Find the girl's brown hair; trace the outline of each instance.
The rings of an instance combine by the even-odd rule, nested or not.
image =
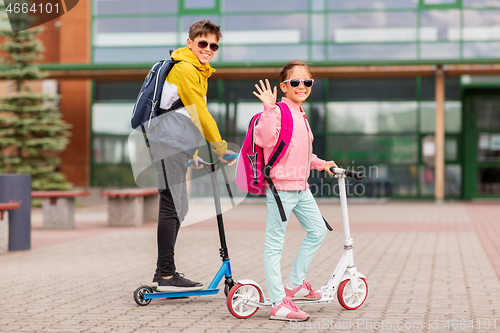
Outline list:
[[[298,66],[302,66],[306,68],[312,79],[312,77],[311,73],[307,64],[299,60],[294,60],[285,64],[281,71],[279,75],[279,79],[280,83],[288,79],[289,72],[295,67]]]
[[[219,26],[212,22],[208,20],[199,20],[201,21],[194,22],[190,27],[188,33],[189,31],[189,38],[192,40],[199,36],[203,36],[209,34],[215,34],[218,41],[222,36],[220,29],[220,26]]]

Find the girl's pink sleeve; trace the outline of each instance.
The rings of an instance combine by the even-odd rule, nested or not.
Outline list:
[[[255,128],[254,137],[255,143],[259,146],[266,148],[275,146],[278,139],[281,127],[281,114],[280,110],[278,106],[273,106],[269,104],[264,104],[264,110]]]
[[[314,169],[321,171],[324,170],[326,162],[325,160],[320,159],[314,154],[312,154],[311,164],[311,168]]]

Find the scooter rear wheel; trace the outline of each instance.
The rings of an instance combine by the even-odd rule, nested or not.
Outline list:
[[[251,300],[255,302],[262,302],[262,296],[260,292],[259,288],[252,284],[242,284],[238,283],[232,287],[227,297],[227,305],[228,309],[232,315],[238,318],[243,319],[248,318],[255,314],[259,307],[246,303],[246,301]]]
[[[359,308],[363,304],[367,297],[368,291],[368,287],[365,278],[358,278],[358,290],[355,296],[352,290],[352,284],[350,279],[345,280],[340,283],[337,293],[338,300],[341,306],[348,310],[353,310]]]

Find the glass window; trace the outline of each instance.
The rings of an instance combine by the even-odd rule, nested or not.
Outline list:
[[[95,87],[94,100],[97,102],[101,102],[118,101],[122,102],[126,101],[135,103],[143,83],[142,81],[95,81]]]
[[[415,132],[417,129],[417,116],[418,102],[379,102],[371,101],[369,102],[333,102],[327,103],[328,121],[327,128],[329,132],[338,133],[359,133],[372,134],[388,132],[393,133],[402,133]]]
[[[418,1],[410,0],[351,0],[347,1],[335,0],[329,0],[329,9],[334,10],[343,10],[366,9],[379,9],[402,8],[417,8],[418,4]]]
[[[209,78],[208,83],[207,96],[207,101],[211,102],[218,101],[218,83],[214,80],[213,76],[212,78]]]
[[[342,60],[346,61],[353,60],[409,60],[417,58],[417,48],[416,44],[404,43],[400,43],[398,44],[376,44],[354,45],[350,44],[344,45],[334,44],[328,46],[328,56],[329,60]]]
[[[500,168],[496,167],[479,167],[478,170],[477,193],[480,195],[500,195]]]
[[[420,43],[420,59],[456,59],[460,58],[460,43]]]
[[[124,148],[126,148],[125,138],[121,137],[95,136],[93,142],[94,142],[93,149],[94,163],[104,163],[117,164],[129,162],[130,161],[126,158],[129,155],[124,152],[129,150]]]
[[[143,0],[139,1],[133,0],[94,0],[94,13],[98,15],[103,15],[112,14],[116,15],[121,14],[136,14],[177,13],[178,10],[177,1],[153,0]]]
[[[457,0],[423,0],[423,4],[428,5],[435,5],[452,4],[456,4]]]
[[[445,161],[456,161],[458,157],[458,142],[457,138],[446,138],[445,141]]]
[[[459,29],[460,25],[460,10],[431,10],[429,11],[420,11],[420,26],[427,28],[433,28],[437,30],[437,39],[441,40],[445,40],[449,38],[449,29],[452,28]]]
[[[284,64],[285,62],[297,59],[307,59],[308,55],[307,49],[307,45],[282,45],[276,46],[272,45],[264,46],[255,45],[251,46],[225,46],[222,55],[222,61],[233,62],[251,62],[276,61]]]
[[[456,77],[445,77],[445,96],[446,100],[461,100],[460,83],[460,78]],[[435,100],[435,81],[434,77],[421,77],[421,100]]]
[[[463,54],[465,58],[500,58],[500,42],[479,42],[477,43],[463,43]]]
[[[149,32],[177,32],[177,17],[131,17],[129,18],[100,18],[94,19],[94,29],[96,34],[105,33],[126,32],[130,33]]]
[[[369,164],[376,165],[386,163],[416,163],[418,159],[418,141],[416,136],[357,136],[340,136],[332,135],[327,137],[327,150],[330,150],[325,156],[331,156],[333,160],[337,162],[338,165],[342,164],[349,165],[353,163],[360,164]]]
[[[325,25],[324,27],[325,16],[322,14],[313,14],[312,17],[312,23],[311,21],[312,27],[312,41],[324,41],[325,37]]]
[[[460,101],[445,101],[445,133],[461,133],[462,123],[461,124],[462,116],[462,106]],[[420,109],[420,131],[425,132],[434,133],[435,129],[435,110],[436,106],[435,102],[431,101],[421,102]]]
[[[325,107],[324,103],[312,103],[311,109],[309,113],[308,120],[314,135],[318,132],[322,132],[325,131]],[[318,135],[315,135],[315,139],[314,143],[318,138]],[[319,150],[316,151],[318,152],[323,152],[323,149]]]
[[[476,99],[475,108],[477,115],[477,128],[480,130],[500,130],[500,100],[496,99]]]
[[[105,187],[137,187],[134,178],[132,171],[129,165],[103,166],[96,165],[98,166],[93,166],[92,175],[93,182],[92,186]],[[156,185],[156,182],[153,183]]]
[[[473,41],[496,40],[500,39],[500,10],[464,10],[463,13],[464,26],[462,34],[463,34],[462,38],[466,41]]]
[[[271,1],[267,0],[238,1],[233,0],[222,0],[222,12],[242,12],[255,11],[259,12],[266,11],[274,11],[283,12],[284,10],[291,11],[308,11],[308,1],[302,0],[275,0]]]
[[[323,0],[310,0],[311,8],[314,11],[324,11],[325,9],[325,1]]]
[[[355,101],[364,100],[417,100],[417,87],[415,78],[380,78],[378,79],[334,79],[329,81],[329,98],[333,100],[351,100]]]
[[[216,102],[210,103],[211,102],[207,103],[207,107],[210,113],[216,122],[220,132],[227,130],[226,112],[227,104],[225,103],[214,103]]]
[[[204,14],[206,15],[184,15],[182,18],[182,31],[185,35],[185,39],[183,36],[180,41],[184,44],[188,36],[188,32],[191,25],[195,22],[201,20],[208,20],[216,24],[219,24],[219,19],[217,15],[208,15]],[[224,31],[222,31],[223,37],[224,35]]]
[[[125,47],[148,46],[154,46],[173,45],[177,44],[178,36],[176,32],[167,32],[163,33],[159,32],[126,33],[117,32],[119,33],[100,33],[95,35],[93,41],[93,45],[97,47]]]
[[[311,60],[316,61],[324,61],[325,59],[325,49],[324,45],[320,44],[322,45],[313,44],[311,47],[311,50],[312,56]]]
[[[461,165],[445,165],[445,195],[454,196],[461,196],[462,178],[462,169]],[[435,179],[434,168],[424,166],[420,166],[420,187],[421,195],[425,195],[434,196],[435,191]]]
[[[130,118],[134,107],[134,103],[94,103],[92,110],[92,131],[95,133],[100,133],[120,135],[129,135],[132,130],[130,123]]]
[[[435,139],[434,135],[430,134],[422,137],[422,152],[422,160],[425,165],[431,166],[435,166],[435,156],[436,152]],[[453,162],[457,161],[458,157],[458,141],[457,137],[446,137],[444,150],[445,156],[445,161],[449,162]]]
[[[311,92],[311,96],[309,98],[309,102],[310,100],[315,101],[323,101],[325,98],[325,91],[324,87],[326,79],[315,79],[314,85]],[[278,87],[278,91],[280,90]]]
[[[500,7],[500,0],[462,0],[462,3],[463,7]]]
[[[333,13],[328,16],[328,23],[329,31],[328,40],[338,43],[353,43],[376,42],[394,42],[417,41],[417,17],[415,12],[373,12],[371,13]]]
[[[258,84],[259,79],[252,80],[224,80],[222,95],[224,96],[224,100],[227,101],[260,102],[257,97],[253,95],[253,91],[256,91],[255,84]],[[270,82],[271,87],[278,86],[278,100],[280,100],[283,94],[279,88],[279,83],[278,79],[268,78]],[[264,76],[263,80],[266,79]]]
[[[184,0],[184,8],[187,9],[211,9],[215,8],[215,0]]]
[[[263,111],[263,106],[261,102],[245,102],[236,104],[236,130],[242,132],[246,132],[248,130],[248,126],[252,117],[256,114]]]
[[[172,46],[160,47],[154,47],[148,48],[144,47],[140,48],[123,48],[119,47],[115,48],[94,48],[93,53],[93,63],[149,63],[154,64],[160,59],[166,59],[169,55],[169,50],[173,50],[177,49],[177,46],[173,45]]]
[[[221,42],[231,44],[239,44],[246,45],[250,43],[267,43],[272,44],[295,43],[308,40],[308,14],[290,14],[288,15],[226,15],[223,19],[223,38]]]

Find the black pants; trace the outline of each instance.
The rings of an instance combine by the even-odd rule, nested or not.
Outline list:
[[[160,196],[157,235],[158,254],[157,263],[156,275],[165,276],[173,275],[176,271],[174,259],[174,250],[176,241],[180,226],[188,211],[188,199],[186,182],[187,164],[189,158],[186,154],[182,153],[167,158],[156,163],[158,179],[158,185]]]

